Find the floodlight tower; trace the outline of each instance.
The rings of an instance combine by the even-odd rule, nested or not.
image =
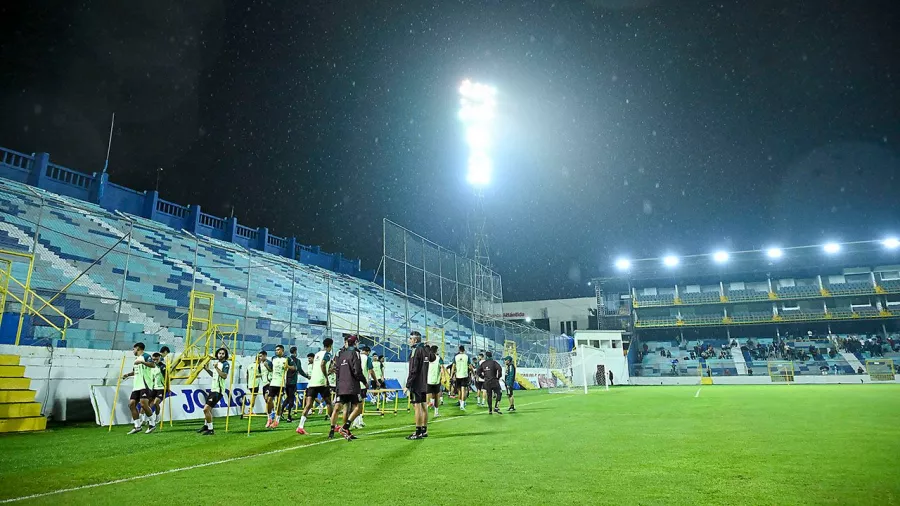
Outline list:
[[[484,205],[484,189],[491,182],[492,162],[490,154],[492,126],[495,115],[497,90],[493,87],[465,79],[459,88],[460,100],[459,118],[465,127],[465,136],[469,151],[467,166],[467,180],[474,189],[474,208],[471,219],[474,231],[474,255],[477,263],[475,277],[476,298],[474,308],[485,314],[483,297],[477,297],[479,291],[483,294],[491,294],[492,277],[489,270],[491,266],[487,232],[487,218]]]

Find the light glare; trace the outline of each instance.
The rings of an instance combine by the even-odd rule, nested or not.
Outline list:
[[[889,249],[897,249],[900,245],[900,239],[899,239],[895,237],[891,237],[886,239],[882,242],[883,246]]]
[[[467,79],[462,82],[459,89],[460,101],[459,119],[465,124],[465,138],[470,150],[468,165],[467,181],[474,186],[482,187],[490,183],[492,168],[492,164],[489,152],[492,143],[491,134],[491,128],[495,113],[497,90],[491,86],[473,82]]]
[[[616,260],[615,265],[617,269],[622,270],[626,270],[630,269],[631,265],[631,261],[626,258],[620,258]]]
[[[766,255],[771,259],[777,259],[782,257],[783,255],[783,250],[779,248],[775,247],[771,248],[770,248],[766,251]]]
[[[828,242],[830,243],[826,243],[823,247],[824,251],[829,254],[834,254],[840,251],[841,247],[840,244],[833,242]]]
[[[730,256],[728,252],[724,251],[716,251],[713,256],[713,260],[717,263],[724,263],[728,261]]]
[[[665,266],[670,267],[674,267],[678,265],[679,263],[679,258],[673,255],[669,255],[665,257],[664,257],[663,261]]]

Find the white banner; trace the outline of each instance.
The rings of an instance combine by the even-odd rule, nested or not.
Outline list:
[[[209,391],[208,387],[199,385],[173,385],[169,394],[164,401],[164,406],[162,412],[165,420],[186,420],[203,418],[203,410]],[[91,402],[95,412],[95,419],[98,425],[108,425],[112,408],[112,404],[116,386],[91,386]],[[228,391],[213,410],[213,416],[218,417],[225,417],[229,409],[232,416],[240,416],[240,407],[243,403],[247,390],[246,385],[234,385],[234,395],[228,408],[229,395]],[[132,420],[129,408],[129,402],[132,390],[129,384],[120,388],[115,404],[115,412],[114,421],[116,425],[130,424]],[[265,402],[262,395],[258,394],[255,399],[255,406],[254,413],[265,413]]]

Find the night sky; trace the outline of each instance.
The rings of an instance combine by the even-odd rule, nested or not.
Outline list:
[[[234,211],[240,223],[362,259],[364,268],[375,269],[381,257],[381,220],[385,216],[457,251],[467,243],[466,219],[474,205],[465,179],[466,148],[457,115],[459,82],[466,77],[497,86],[499,95],[494,183],[486,192],[493,263],[503,277],[506,300],[591,295],[588,279],[607,270],[620,253],[636,257],[698,253],[720,248],[748,249],[776,242],[786,246],[834,240],[865,240],[900,232],[900,90],[900,3],[893,1],[740,1],[643,0],[420,2],[393,0],[356,2],[57,2],[4,2],[0,8],[0,145],[23,152],[48,151],[54,162],[86,172],[102,170],[111,113],[117,113],[109,171],[112,181],[140,190],[153,189],[161,166],[160,196],[223,217]]]

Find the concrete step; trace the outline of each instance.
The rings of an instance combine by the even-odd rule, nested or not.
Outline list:
[[[15,366],[19,365],[19,356],[15,355],[6,355],[0,354],[0,365],[5,366]]]
[[[20,378],[24,376],[25,370],[25,366],[15,365],[0,365],[0,378]]]
[[[47,419],[41,416],[33,416],[31,417],[27,417],[0,419],[0,433],[20,432],[41,431],[46,429]]]
[[[34,402],[36,391],[23,389],[21,390],[0,390],[0,403]]]
[[[30,379],[22,377],[14,378],[0,377],[0,390],[25,390],[29,389],[30,385]]]
[[[0,419],[20,418],[40,416],[41,406],[38,402],[22,402],[20,403],[0,403]]]

